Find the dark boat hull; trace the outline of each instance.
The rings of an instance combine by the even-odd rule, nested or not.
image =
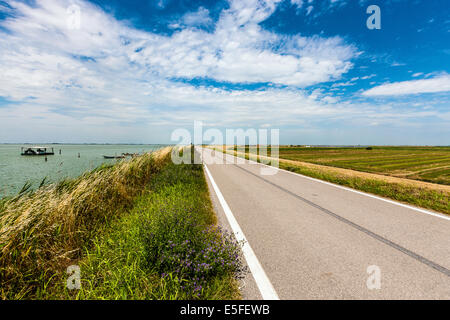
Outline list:
[[[54,155],[54,153],[38,153],[34,154],[30,153],[21,153],[22,156],[41,156]]]

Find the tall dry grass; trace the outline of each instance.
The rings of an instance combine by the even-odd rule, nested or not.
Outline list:
[[[46,289],[53,286],[58,276],[65,271],[67,266],[75,264],[82,254],[82,250],[102,227],[131,205],[135,197],[140,194],[152,175],[160,170],[170,159],[170,148],[165,148],[152,154],[148,154],[110,166],[103,166],[78,178],[65,180],[57,184],[46,185],[33,192],[24,190],[16,196],[0,202],[0,298],[7,299],[38,298],[44,294]]]

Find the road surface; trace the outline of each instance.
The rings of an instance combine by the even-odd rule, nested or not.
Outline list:
[[[261,169],[267,167],[254,163],[236,164],[237,158],[207,149],[197,149],[203,151],[203,160],[212,199],[222,225],[246,239],[245,257],[252,272],[243,282],[242,289],[244,299],[450,299],[450,217],[403,205],[292,173],[280,170],[274,175],[261,175]],[[225,159],[225,164],[210,164],[214,161],[219,162]]]

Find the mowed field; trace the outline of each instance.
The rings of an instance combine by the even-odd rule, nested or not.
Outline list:
[[[329,148],[313,147],[309,148],[303,147],[285,147],[281,146],[279,150],[280,158],[297,161],[306,162],[373,173],[381,174],[424,181],[441,184],[450,185],[450,147],[372,147],[372,151],[365,148]]]

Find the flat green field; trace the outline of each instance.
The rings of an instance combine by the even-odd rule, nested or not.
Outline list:
[[[372,151],[365,148],[316,148],[294,147],[280,147],[280,158],[356,170],[431,182],[436,183],[450,185],[450,147],[372,147]]]
[[[279,151],[279,158],[311,163],[355,170],[423,181],[447,185],[450,185],[450,147],[372,147],[371,151],[365,148],[349,147],[344,148],[334,147],[296,147],[280,146]]]

